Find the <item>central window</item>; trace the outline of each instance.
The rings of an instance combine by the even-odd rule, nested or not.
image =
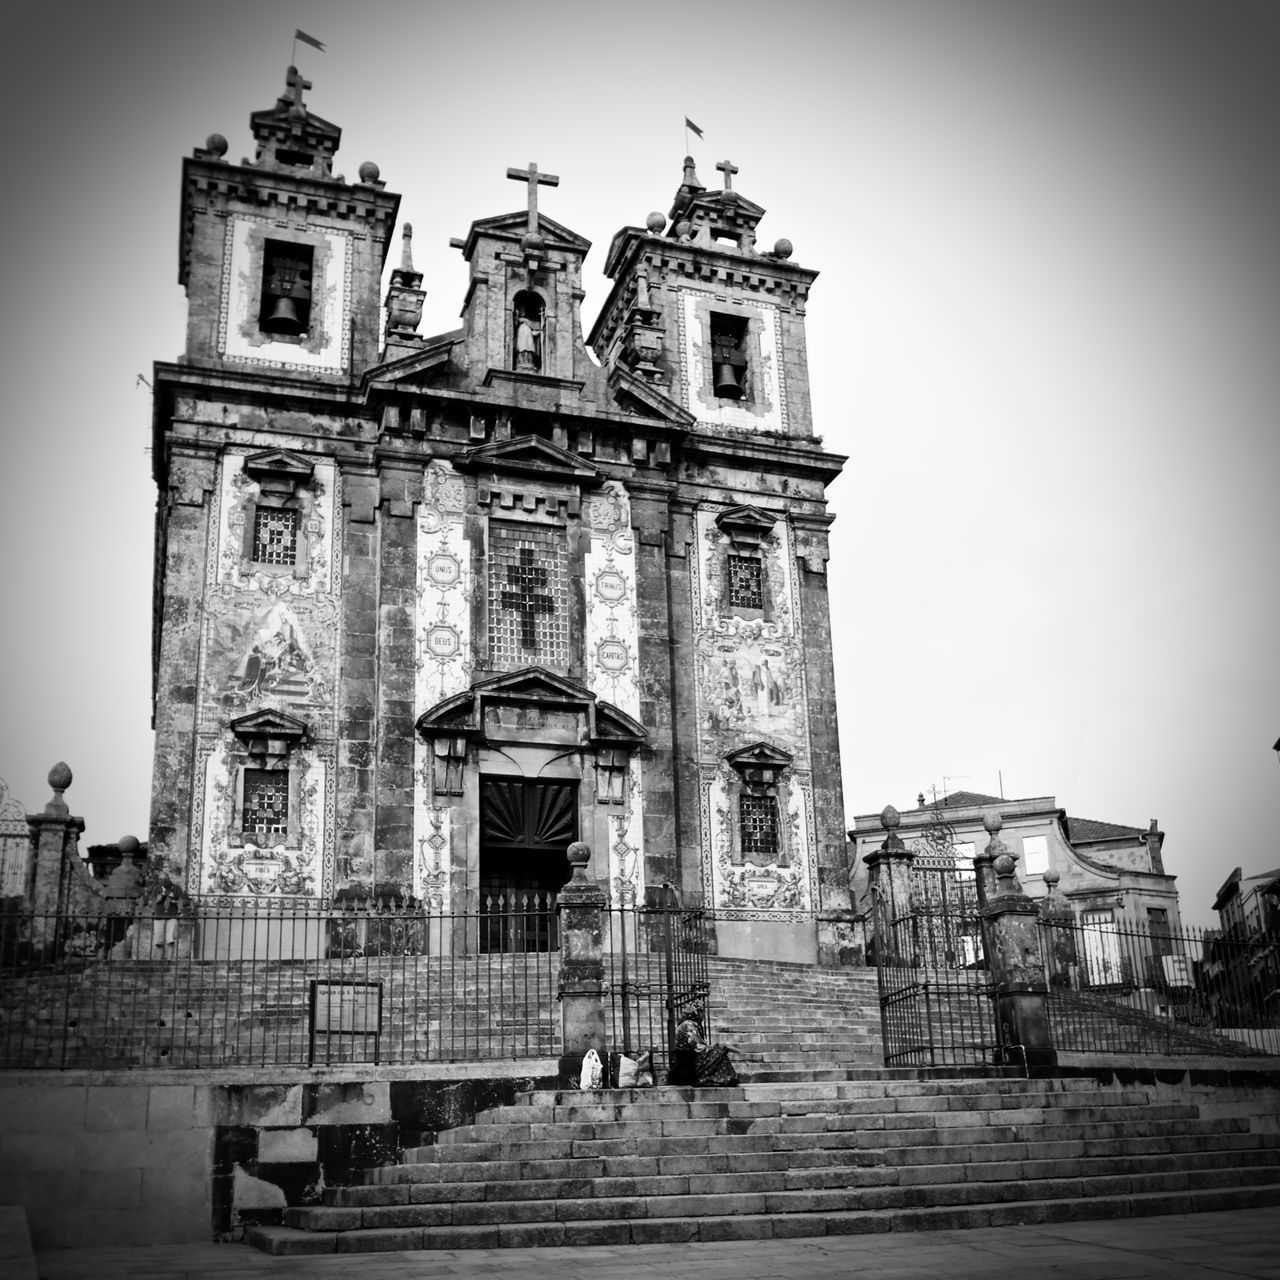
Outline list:
[[[488,590],[490,658],[493,668],[511,670],[530,665],[566,668],[570,662],[568,609],[567,558],[564,530],[558,527],[496,522],[491,522]]]

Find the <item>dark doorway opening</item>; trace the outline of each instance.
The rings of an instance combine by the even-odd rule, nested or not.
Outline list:
[[[570,877],[566,849],[578,836],[576,782],[502,778],[481,778],[480,913],[480,948],[485,952],[550,951],[559,947],[555,904],[556,895]]]

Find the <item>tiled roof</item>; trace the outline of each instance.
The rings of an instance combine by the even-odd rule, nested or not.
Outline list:
[[[1066,820],[1068,838],[1072,843],[1100,840],[1129,838],[1142,836],[1147,833],[1142,829],[1089,819],[1077,818],[1068,816]]]
[[[965,791],[957,791],[945,797],[942,801],[943,808],[998,805],[1006,802],[1003,798]]]

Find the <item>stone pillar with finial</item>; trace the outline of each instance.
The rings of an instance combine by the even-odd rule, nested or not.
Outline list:
[[[384,360],[394,359],[421,349],[425,344],[425,339],[417,332],[422,316],[426,291],[420,287],[424,276],[414,268],[412,256],[412,225],[405,221],[402,230],[402,253],[399,267],[393,270],[384,304],[386,319]]]
[[[1067,988],[1075,986],[1079,960],[1075,932],[1075,917],[1071,906],[1059,888],[1060,873],[1051,868],[1044,872],[1043,877],[1048,893],[1039,906],[1040,919],[1046,928],[1047,957],[1049,972],[1049,984],[1051,988]]]
[[[41,942],[46,934],[51,938],[56,930],[56,918],[65,908],[66,867],[69,861],[78,868],[78,839],[85,826],[84,819],[71,815],[63,795],[73,780],[72,772],[65,762],[59,762],[49,771],[48,782],[53,794],[41,813],[26,815],[32,846],[24,896],[28,907],[36,917],[34,932]]]
[[[567,857],[572,869],[571,880],[560,890],[558,901],[561,955],[559,990],[562,1025],[562,1054],[558,1062],[561,1085],[566,1086],[579,1078],[585,1054],[593,1048],[605,1062],[604,973],[604,916],[607,901],[603,886],[587,878],[586,868],[591,858],[591,848],[581,841],[568,845]]]
[[[1003,819],[998,812],[984,814],[984,826],[991,838],[982,855],[975,859],[988,962],[990,967],[999,1042],[1008,1059],[1025,1062],[1026,1068],[1051,1067],[1057,1063],[1048,1020],[1047,989],[1040,934],[1040,915],[1037,903],[1025,894],[1016,874],[1016,857],[999,836]]]
[[[869,872],[868,885],[873,904],[874,945],[877,963],[884,965],[910,964],[913,960],[910,934],[899,929],[895,923],[911,915],[911,870],[915,855],[906,848],[897,833],[901,820],[899,812],[890,804],[880,814],[880,823],[886,834],[880,847],[863,857]]]

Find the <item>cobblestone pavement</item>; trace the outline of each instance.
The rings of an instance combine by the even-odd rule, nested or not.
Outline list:
[[[422,1280],[427,1277],[518,1277],[522,1280],[629,1280],[669,1272],[683,1280],[822,1280],[837,1276],[857,1276],[859,1280],[908,1280],[914,1276],[952,1280],[1108,1280],[1248,1277],[1280,1280],[1280,1223],[1273,1208],[1202,1214],[907,1234],[886,1234],[735,1243],[421,1252],[286,1258],[271,1258],[243,1245],[198,1245],[41,1251],[36,1257],[40,1280],[268,1280],[359,1276],[361,1280]]]

